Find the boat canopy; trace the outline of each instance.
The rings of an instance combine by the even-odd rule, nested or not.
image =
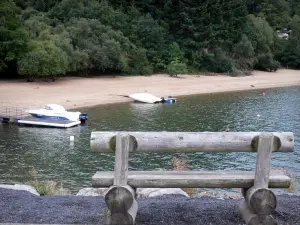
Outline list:
[[[45,106],[45,109],[48,110],[52,110],[56,112],[65,112],[65,108],[63,106],[55,104],[49,104]]]

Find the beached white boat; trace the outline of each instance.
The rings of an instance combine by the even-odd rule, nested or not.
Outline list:
[[[173,103],[177,102],[177,98],[174,98],[170,96],[167,98],[163,98],[165,97],[160,98],[148,93],[135,93],[128,96],[136,102],[148,103],[152,104],[157,103]]]
[[[77,121],[81,121],[81,123],[84,123],[88,118],[87,114],[79,112],[74,112],[66,111],[64,107],[60,105],[54,104],[49,104],[44,107],[45,108],[37,109],[32,109],[27,111],[29,114],[36,118],[52,120],[60,120]]]
[[[128,96],[135,101],[139,102],[148,103],[152,103],[150,104],[162,102],[162,99],[153,95],[152,95],[148,93],[135,93]]]

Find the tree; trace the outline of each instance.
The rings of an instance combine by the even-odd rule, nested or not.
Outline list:
[[[87,53],[73,46],[71,38],[69,33],[64,25],[59,24],[55,27],[51,27],[52,20],[43,13],[38,13],[40,14],[35,14],[28,19],[24,22],[27,29],[31,35],[34,40],[46,41],[50,41],[54,43],[56,47],[60,48],[67,55],[67,59],[68,65],[66,72],[77,72],[81,73],[82,71],[86,71],[88,67],[88,59],[89,57]]]
[[[56,4],[60,2],[62,0],[14,0],[16,4],[20,7],[24,9],[30,7],[31,7],[39,11],[47,12],[50,9]]]
[[[257,57],[257,61],[255,65],[255,68],[260,70],[267,71],[276,71],[280,65],[277,61],[273,59],[273,55],[270,53],[265,53],[263,54],[259,54]]]
[[[1,0],[0,3],[0,72],[7,71],[15,72],[16,68],[16,63],[19,58],[27,51],[27,45],[29,37],[28,33],[27,33],[22,24],[18,16],[20,11],[19,9],[12,0]]]
[[[265,18],[271,26],[275,29],[279,29],[286,28],[290,20],[290,16],[291,10],[288,2],[284,0],[279,0],[275,1],[271,0],[263,0],[260,4],[259,9],[260,9],[257,15],[261,17],[265,17]]]
[[[60,54],[61,59],[67,66],[61,66],[56,62],[53,71],[42,74],[56,74],[71,73],[86,74],[90,71],[98,71],[102,73],[139,74],[148,74],[154,72],[180,71],[188,68],[194,72],[203,71],[233,74],[249,73],[253,68],[264,70],[275,70],[278,66],[278,61],[284,66],[291,68],[299,68],[299,39],[300,33],[299,8],[300,0],[226,0],[145,0],[141,1],[129,0],[2,0],[0,4],[0,71],[28,73],[39,67],[33,61],[31,70],[25,61],[37,59],[37,62],[52,63],[49,59],[56,54]],[[288,39],[280,39],[274,29],[285,30],[289,35]],[[46,46],[39,46],[44,42]],[[34,76],[39,76],[33,71]],[[44,66],[49,69],[49,65]]]
[[[292,33],[290,37],[289,38],[286,49],[285,50],[282,55],[281,59],[283,64],[284,65],[289,68],[298,69],[300,69],[300,20],[299,16],[295,15],[292,20],[291,26],[292,30]]]
[[[176,78],[178,74],[182,74],[187,73],[187,67],[185,63],[180,62],[178,58],[175,58],[175,59],[171,61],[171,62],[167,67],[167,71],[170,75],[171,76],[176,76]]]
[[[265,19],[251,15],[248,18],[247,26],[245,28],[245,33],[251,42],[255,52],[256,56],[256,62],[254,68],[261,70],[273,71],[276,70],[279,66],[278,62],[274,58],[272,51],[274,48],[274,32],[273,30]]]
[[[124,36],[122,32],[113,30],[109,27],[104,25],[97,20],[89,19],[72,19],[67,25],[67,29],[70,34],[71,39],[73,44],[76,48],[80,49],[88,54],[89,58],[88,63],[88,67],[91,69],[95,69],[108,72],[112,71],[117,72],[125,72],[129,71],[128,66],[131,58],[135,58],[137,53],[139,56],[141,61],[147,60],[146,55],[142,55],[142,51],[137,51],[138,47],[132,43]],[[135,68],[135,72],[139,73],[139,74],[143,73],[143,68]]]
[[[291,10],[291,14],[292,16],[296,15],[300,16],[300,1],[298,0],[289,0]]]
[[[250,41],[246,35],[243,35],[239,43],[236,44],[233,49],[233,56],[232,56],[235,61],[235,67],[240,70],[243,71],[251,71],[253,68],[255,61],[255,54],[254,49]]]
[[[297,15],[295,15],[292,20],[291,22],[292,36],[293,37],[299,39],[300,39],[300,17]]]
[[[23,56],[18,62],[18,70],[20,74],[25,76],[32,80],[36,77],[48,77],[52,79],[56,76],[62,74],[66,74],[68,64],[67,59],[67,55],[51,41],[37,41],[39,40],[30,42],[30,51]]]

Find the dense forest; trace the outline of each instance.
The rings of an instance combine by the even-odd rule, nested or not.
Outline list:
[[[144,75],[161,72],[172,74],[208,72],[224,73],[234,76],[249,74],[253,69],[268,71],[274,71],[280,67],[300,69],[300,0],[142,0],[138,1],[132,0],[0,0],[0,78],[7,77],[24,76],[31,80],[37,77],[47,76],[52,78],[66,74],[86,75],[93,72],[100,74],[105,73],[136,75]]]

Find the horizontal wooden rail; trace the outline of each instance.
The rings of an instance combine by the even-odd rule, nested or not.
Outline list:
[[[186,187],[195,188],[249,188],[253,186],[255,177],[255,172],[249,171],[128,171],[128,185],[135,188],[176,188],[174,187],[182,188]],[[287,188],[291,185],[291,180],[282,170],[272,170],[270,174],[268,188]],[[114,178],[114,174],[113,170],[108,172],[97,172],[92,178],[92,183],[93,187],[109,187],[113,184]]]
[[[263,133],[259,132],[131,132],[117,131],[111,132],[101,131],[91,132],[91,138],[90,142],[92,151],[99,152],[115,152],[116,140],[116,135],[120,133],[126,135],[130,135],[130,152],[210,152],[257,152],[258,140],[258,136]],[[271,132],[274,136],[274,152],[294,152],[294,136],[292,132]]]

